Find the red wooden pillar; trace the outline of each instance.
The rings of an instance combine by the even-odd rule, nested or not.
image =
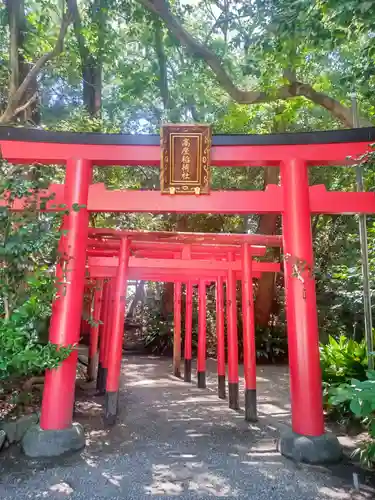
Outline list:
[[[84,290],[82,309],[81,323],[80,332],[80,337],[88,337],[90,334],[90,328],[89,319],[91,315],[92,298],[92,294],[91,287],[85,285]]]
[[[222,277],[218,277],[216,284],[216,319],[217,341],[217,362],[218,384],[218,397],[225,400],[225,344],[224,321],[224,298],[223,283],[224,281]]]
[[[104,358],[104,376],[105,388],[107,384],[108,367],[109,361],[109,353],[110,345],[112,342],[113,318],[114,303],[115,297],[115,287],[116,283],[114,278],[109,281],[108,304],[106,319],[106,332],[104,336],[105,337]]]
[[[244,364],[245,390],[245,419],[248,421],[257,421],[256,389],[256,356],[255,331],[253,293],[252,266],[251,246],[247,243],[242,244],[242,281],[243,325],[243,342]]]
[[[182,289],[181,282],[175,282],[174,285],[174,329],[173,352],[173,374],[177,377],[181,377],[181,367],[180,369],[181,361],[181,301]]]
[[[103,352],[102,371],[102,375],[101,388],[99,391],[101,394],[105,394],[107,381],[108,365],[108,355],[109,345],[111,341],[112,323],[113,312],[114,290],[114,280],[110,279],[108,282],[108,286],[107,299],[106,298],[107,305],[105,311],[104,321],[103,338]]]
[[[186,297],[185,320],[185,329],[184,352],[184,382],[191,382],[191,375],[192,353],[192,318],[193,296],[193,287],[191,282],[186,283]]]
[[[236,289],[236,280],[235,271],[229,269],[228,273],[227,288],[227,321],[228,329],[227,333],[228,355],[228,381],[229,407],[232,409],[239,409],[239,394],[238,361],[238,345],[237,322],[237,312]]]
[[[97,383],[96,388],[99,394],[105,394],[106,379],[105,356],[106,339],[107,329],[107,317],[109,308],[110,296],[110,285],[109,281],[105,280],[103,284],[102,304],[100,317],[101,323],[99,327],[99,357],[97,379]]]
[[[121,241],[119,256],[119,267],[114,289],[113,319],[112,323],[111,339],[109,343],[108,358],[105,409],[105,419],[107,424],[112,425],[115,423],[118,411],[118,401],[120,378],[124,329],[127,283],[128,266],[129,254],[129,242],[127,238],[123,238]]]
[[[281,164],[281,173],[284,202],[283,221],[284,237],[285,273],[288,332],[288,343],[290,370],[290,383],[292,414],[292,428],[295,433],[308,436],[321,436],[324,432],[321,373],[319,355],[319,340],[316,302],[315,281],[312,274],[313,264],[313,254],[309,199],[308,172],[306,163],[298,159],[292,159]]]
[[[85,274],[86,251],[88,232],[88,213],[87,208],[88,192],[92,176],[92,165],[90,161],[79,159],[69,159],[66,168],[64,202],[69,213],[65,216],[64,225],[66,232],[61,236],[62,241],[60,247],[64,255],[58,264],[56,274],[59,280],[50,326],[49,339],[52,343],[62,346],[74,345],[79,341]],[[74,399],[77,357],[77,352],[75,348],[70,356],[55,369],[46,371],[41,414],[40,427],[44,430],[59,430],[66,429],[72,426],[72,419]]]
[[[90,381],[94,380],[98,367],[98,361],[99,329],[101,313],[102,300],[103,288],[103,280],[97,280],[95,284],[93,303],[92,323],[93,323],[90,327],[90,340],[88,362],[87,378]]]
[[[197,371],[197,384],[199,388],[206,388],[206,285],[205,281],[201,279],[199,282],[199,289],[198,330],[198,348]]]

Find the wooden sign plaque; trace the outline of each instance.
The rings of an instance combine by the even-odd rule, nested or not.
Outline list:
[[[161,190],[161,194],[209,194],[210,190],[210,164],[211,142],[211,127],[208,125],[186,125],[166,124],[161,127],[161,167],[160,172]]]

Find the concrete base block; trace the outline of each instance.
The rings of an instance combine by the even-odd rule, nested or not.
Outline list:
[[[281,454],[298,462],[318,465],[321,464],[338,463],[342,458],[342,448],[336,436],[330,433],[326,433],[320,436],[306,436],[298,434],[289,429],[281,435],[278,448]]]
[[[22,449],[26,455],[33,458],[54,457],[62,455],[66,453],[81,450],[85,445],[85,437],[83,428],[79,423],[74,423],[71,427],[61,430],[42,430],[38,424],[29,428],[22,440]]]

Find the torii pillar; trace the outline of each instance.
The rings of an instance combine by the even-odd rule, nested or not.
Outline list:
[[[281,163],[281,176],[283,192],[284,208],[282,215],[283,219],[283,235],[285,267],[286,311],[288,329],[288,343],[290,374],[290,389],[292,413],[292,429],[280,437],[280,452],[288,457],[301,462],[314,463],[335,462],[341,458],[341,448],[336,437],[325,433],[324,424],[321,375],[319,351],[319,339],[317,315],[315,283],[313,272],[313,253],[309,196],[308,169],[306,162],[297,158],[292,158]]]
[[[40,426],[32,427],[25,436],[22,444],[26,455],[33,457],[58,456],[65,452],[82,449],[86,443],[82,425],[72,423],[76,375],[76,369],[78,354],[75,346],[79,340],[85,279],[86,248],[87,244],[89,215],[87,210],[88,194],[92,176],[92,162],[84,159],[71,158],[67,161],[66,169],[64,200],[68,214],[64,216],[64,228],[59,247],[62,254],[56,269],[57,293],[53,306],[48,340],[60,347],[72,346],[72,353],[55,369],[46,371],[40,422]]]

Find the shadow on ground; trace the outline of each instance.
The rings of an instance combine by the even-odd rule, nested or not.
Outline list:
[[[145,499],[156,495],[165,498],[184,498],[188,499],[218,497],[263,500],[292,500],[374,498],[369,486],[370,477],[361,476],[362,494],[354,494],[351,490],[353,467],[345,464],[330,469],[297,465],[283,458],[275,449],[280,426],[289,421],[290,409],[284,392],[287,388],[287,372],[272,366],[273,373],[263,367],[258,373],[259,409],[259,424],[246,424],[242,411],[235,412],[227,408],[227,402],[216,397],[216,378],[212,361],[208,362],[209,373],[207,390],[202,390],[173,377],[169,360],[145,356],[129,356],[124,360],[120,412],[117,425],[110,429],[104,428],[102,419],[103,401],[89,386],[77,394],[76,417],[85,427],[88,444],[82,453],[50,461],[27,460],[15,447],[0,456],[0,495],[2,499],[56,498],[87,499]]]

